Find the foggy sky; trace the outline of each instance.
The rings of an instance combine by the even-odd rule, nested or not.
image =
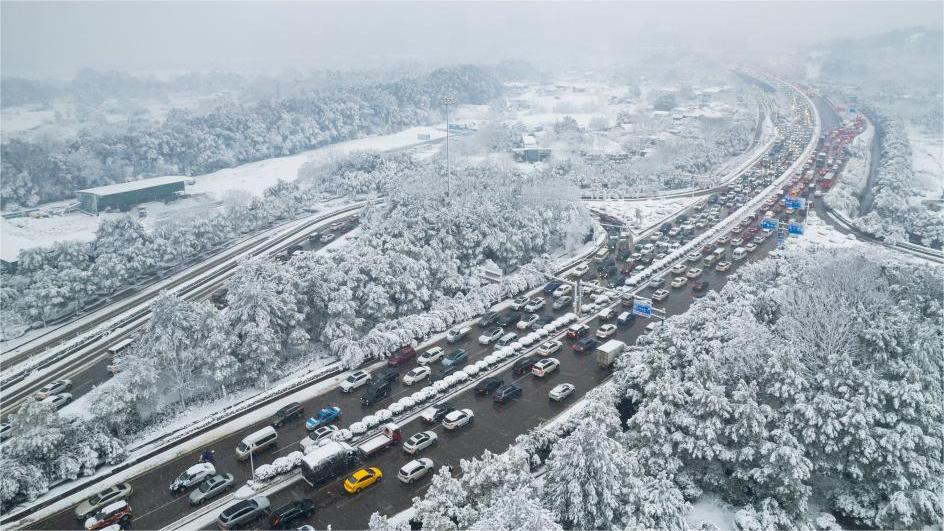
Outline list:
[[[942,2],[785,2],[495,3],[415,3],[97,2],[1,2],[2,70],[3,75],[71,77],[81,67],[144,72],[207,69],[277,71],[286,69],[351,68],[373,67],[393,62],[494,63],[505,58],[593,66],[617,61],[645,47],[672,45],[690,46],[730,59],[776,59],[776,55],[819,40],[919,25],[941,28]]]

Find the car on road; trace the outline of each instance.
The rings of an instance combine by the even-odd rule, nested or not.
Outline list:
[[[321,235],[320,240],[321,243],[329,243],[333,241],[335,239],[336,235],[332,233],[325,233]]]
[[[68,378],[47,383],[33,395],[36,400],[44,400],[51,396],[64,393],[72,388],[72,382]]]
[[[478,327],[485,328],[492,325],[497,321],[500,316],[499,312],[490,311],[485,314],[480,318],[478,322]]]
[[[306,422],[306,430],[311,431],[321,426],[329,424],[338,420],[341,418],[341,409],[336,406],[330,406],[321,409],[316,416],[309,418]]]
[[[559,368],[560,362],[555,358],[545,358],[537,361],[532,367],[531,371],[533,375],[542,378],[553,372]]]
[[[51,404],[53,408],[60,409],[72,401],[72,394],[68,393],[60,393],[62,394],[51,395],[41,401],[43,402]]]
[[[550,400],[560,402],[571,396],[575,390],[575,385],[568,383],[563,383],[552,388],[548,395]]]
[[[510,308],[515,311],[520,311],[526,304],[530,302],[530,298],[526,295],[523,295],[512,300],[510,304]]]
[[[427,408],[421,413],[421,417],[425,422],[432,423],[438,422],[449,413],[456,409],[449,403],[439,403]]]
[[[132,487],[128,482],[114,485],[99,492],[77,505],[74,510],[76,518],[81,521],[93,516],[99,509],[116,501],[128,498],[133,492]]]
[[[512,400],[520,398],[522,396],[523,390],[519,385],[512,383],[513,384],[504,385],[496,389],[493,394],[493,401],[498,404],[505,404]]]
[[[506,327],[511,325],[517,322],[521,317],[521,312],[509,312],[500,316],[496,323],[500,327]]]
[[[543,297],[534,297],[523,307],[524,311],[533,313],[538,311],[542,309],[545,305],[546,301]]]
[[[345,491],[351,494],[355,494],[369,487],[382,479],[382,474],[381,469],[374,467],[362,468],[356,471],[349,477],[345,480],[343,486]]]
[[[665,283],[665,277],[655,277],[648,282],[648,287],[655,289],[662,287]]]
[[[348,375],[348,377],[343,380],[339,386],[342,392],[348,393],[371,382],[372,379],[370,373],[364,370],[357,370]]]
[[[410,386],[421,381],[429,379],[431,375],[431,368],[428,366],[419,366],[409,371],[402,379],[404,385]]]
[[[685,272],[687,268],[688,267],[683,264],[677,264],[671,268],[671,272],[674,274],[681,274]]]
[[[715,270],[719,272],[724,272],[728,271],[731,267],[731,262],[727,261],[721,261],[715,266]]]
[[[532,313],[524,316],[517,322],[516,328],[522,330],[526,330],[530,328],[535,323],[540,319],[540,315]]]
[[[552,304],[552,310],[559,310],[568,306],[572,303],[572,297],[568,296],[563,296],[565,297],[556,298]]]
[[[589,270],[589,265],[585,262],[577,265],[573,270],[574,276],[579,277],[583,277]]]
[[[409,462],[399,469],[397,476],[399,480],[405,484],[409,484],[423,477],[433,470],[434,464],[432,460],[428,458],[419,458]]]
[[[501,338],[504,333],[502,328],[498,327],[490,330],[486,332],[479,336],[478,342],[483,345],[489,345],[500,338]]]
[[[757,248],[757,245],[753,243],[748,243],[744,245],[744,249],[749,253],[753,253]]]
[[[290,529],[294,528],[294,523],[301,519],[305,519],[310,518],[315,511],[315,504],[313,500],[309,499],[299,499],[288,503],[272,511],[269,516],[269,524],[271,529]]]
[[[492,394],[497,388],[501,387],[504,383],[502,379],[493,377],[494,378],[487,378],[480,381],[474,386],[474,394],[485,395]]]
[[[726,245],[729,241],[730,239],[728,235],[723,235],[717,239],[716,242],[720,245]]]
[[[454,365],[446,367],[440,365],[431,375],[431,381],[434,382],[440,381],[462,369],[462,367],[458,365]]]
[[[452,328],[448,331],[446,336],[447,342],[451,344],[456,343],[468,335],[471,330],[471,328],[467,326],[460,326]]]
[[[694,267],[689,269],[688,270],[686,274],[687,277],[693,279],[699,277],[702,273],[703,272],[701,268]]]
[[[263,516],[268,512],[270,505],[268,497],[259,495],[252,498],[240,501],[228,507],[221,512],[217,520],[218,527],[222,529],[232,529],[243,526]]]
[[[617,331],[617,326],[611,323],[607,323],[599,327],[596,332],[596,337],[600,339],[606,339],[614,335]]]
[[[368,407],[377,403],[390,395],[391,389],[391,383],[385,383],[383,384],[375,384],[368,388],[366,392],[361,396],[360,400],[362,407]]]
[[[454,410],[445,415],[442,420],[442,426],[448,430],[454,430],[471,423],[474,417],[473,411],[470,409],[462,409],[460,410]]]
[[[424,352],[418,356],[417,361],[418,365],[427,365],[437,361],[442,358],[446,351],[441,346],[437,346],[429,349]]]
[[[12,436],[13,429],[11,425],[6,423],[0,423],[0,440],[5,440],[11,436]]]
[[[312,431],[303,439],[299,443],[303,450],[304,450],[313,445],[316,445],[320,442],[331,437],[335,433],[339,431],[338,425],[325,425],[319,427]]]
[[[302,404],[298,402],[292,402],[282,407],[273,415],[272,426],[277,428],[292,420],[301,419],[304,413]]]
[[[635,320],[635,315],[627,311],[623,311],[625,312],[620,313],[617,319],[617,324],[620,326],[628,326],[632,325]]]
[[[534,355],[529,355],[519,359],[513,364],[512,369],[512,373],[519,376],[524,374],[530,372],[531,368],[540,358]]]
[[[414,348],[409,345],[407,345],[400,348],[387,359],[387,367],[397,367],[416,358],[417,354]]]
[[[589,326],[585,324],[578,324],[569,325],[565,336],[569,339],[576,339],[580,338],[585,337],[589,334],[590,330]]]
[[[556,288],[553,292],[552,296],[555,298],[559,298],[565,296],[567,296],[571,294],[573,287],[569,284],[562,284]]]
[[[467,352],[463,349],[458,349],[446,355],[440,362],[441,366],[446,368],[451,367],[459,367],[467,363],[469,358]]]
[[[670,294],[668,290],[663,289],[659,289],[654,291],[652,295],[652,299],[660,302],[665,300]]]
[[[404,451],[409,454],[414,455],[418,452],[423,450],[431,446],[437,442],[438,438],[435,432],[431,431],[424,431],[415,434],[408,439],[403,445]]]
[[[700,281],[693,284],[693,291],[695,297],[701,297],[705,295],[709,289],[709,285],[708,281]]]
[[[197,488],[192,491],[189,496],[189,501],[191,506],[199,505],[229,489],[233,488],[234,484],[234,476],[231,474],[216,474],[214,476],[204,479]]]
[[[549,294],[553,294],[556,289],[562,285],[562,282],[556,281],[551,281],[545,285],[543,289],[544,293]]]
[[[126,526],[130,523],[132,517],[131,508],[126,501],[121,500],[107,505],[93,515],[84,521],[84,527],[88,531],[100,530],[117,524],[120,528]]]
[[[517,333],[513,332],[508,332],[503,335],[495,344],[496,348],[501,348],[508,347],[517,340]]]
[[[216,474],[215,466],[211,463],[199,463],[190,467],[178,476],[169,486],[169,490],[174,493],[184,490],[203,481],[203,480]]]
[[[399,378],[399,371],[394,368],[384,368],[372,375],[372,385],[377,386],[387,384],[393,385]]]
[[[671,288],[680,288],[688,283],[688,278],[684,276],[678,276],[673,279],[671,283]]]
[[[562,342],[555,340],[550,340],[540,345],[537,351],[540,355],[544,356],[548,356],[557,352],[562,348]]]
[[[600,343],[598,340],[592,337],[586,337],[581,339],[572,345],[573,350],[578,353],[582,353],[589,352],[595,349]]]

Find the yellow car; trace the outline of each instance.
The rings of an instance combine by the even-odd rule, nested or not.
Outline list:
[[[350,494],[354,494],[368,487],[381,480],[382,476],[381,470],[375,467],[369,468],[362,468],[353,473],[352,476],[345,480],[344,485],[344,490]]]

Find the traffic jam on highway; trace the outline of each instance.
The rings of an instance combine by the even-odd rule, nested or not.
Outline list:
[[[474,322],[455,327],[442,339],[418,349],[408,345],[383,362],[345,374],[337,387],[310,400],[270,405],[271,417],[178,457],[124,483],[109,486],[90,500],[27,526],[38,529],[101,529],[114,524],[153,529],[174,526],[305,528],[364,528],[372,512],[392,515],[408,507],[412,498],[423,493],[434,470],[444,466],[455,467],[460,459],[505,449],[517,436],[552,419],[610,376],[609,366],[622,349],[658,327],[660,318],[685,312],[695,298],[720,289],[737,266],[762,257],[781,243],[785,227],[769,220],[801,221],[791,195],[801,183],[795,175],[769,195],[764,203],[672,264],[660,275],[632,285],[647,268],[713,228],[766,189],[800,157],[811,137],[813,116],[804,103],[794,101],[797,123],[783,125],[780,139],[764,158],[727,185],[714,190],[634,243],[624,237],[615,219],[600,219],[614,229],[606,243],[590,257],[568,268],[540,289],[504,303]],[[514,359],[479,374],[431,406],[379,425],[377,432],[361,437],[338,438],[346,424],[386,408],[431,382],[439,381],[503,348],[517,348]],[[305,452],[300,473],[288,476],[269,492],[238,500],[232,494],[249,479],[259,466],[297,451]],[[569,314],[571,322],[527,349],[516,340]],[[652,318],[638,316],[637,309],[652,306]]]

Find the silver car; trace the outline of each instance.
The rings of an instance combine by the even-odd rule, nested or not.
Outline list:
[[[199,505],[227,490],[233,488],[234,478],[232,474],[216,474],[200,483],[198,487],[189,495],[189,503],[194,506]]]

